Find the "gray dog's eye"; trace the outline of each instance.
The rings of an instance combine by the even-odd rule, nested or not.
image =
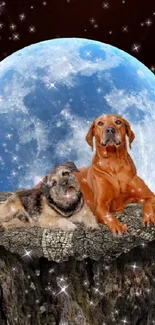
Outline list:
[[[69,176],[70,174],[70,172],[68,171],[64,171],[66,172],[62,172],[62,176]]]
[[[116,120],[115,122],[116,124],[120,124],[123,123],[119,120]]]
[[[103,126],[104,124],[104,122],[100,121],[98,123],[99,126]]]
[[[57,184],[56,180],[53,180],[52,182],[52,186],[55,186]]]

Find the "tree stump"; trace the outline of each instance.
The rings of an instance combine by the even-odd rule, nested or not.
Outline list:
[[[81,225],[74,231],[67,231],[36,228],[22,228],[0,233],[0,325],[111,325],[115,324],[150,325],[155,324],[155,226],[145,227],[142,222],[142,206],[137,204],[129,204],[118,219],[128,226],[128,233],[114,236],[104,225],[100,225],[100,230],[89,230]],[[12,193],[0,193],[0,202],[5,201]]]

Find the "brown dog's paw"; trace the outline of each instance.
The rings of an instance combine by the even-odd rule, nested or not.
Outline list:
[[[151,214],[147,214],[143,216],[143,221],[144,225],[148,226],[154,224],[155,224],[155,216]]]
[[[126,232],[128,231],[128,227],[127,226],[120,223],[119,220],[111,216],[107,217],[103,217],[102,221],[99,221],[105,224],[113,234],[121,234],[122,232]]]

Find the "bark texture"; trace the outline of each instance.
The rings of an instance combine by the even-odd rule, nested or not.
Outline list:
[[[74,231],[68,231],[33,228],[29,229],[23,228],[0,233],[0,325],[80,325],[110,325],[114,324],[151,325],[155,323],[155,226],[145,227],[142,222],[142,206],[133,204],[128,206],[118,218],[129,227],[129,233],[115,236],[102,224],[99,230],[88,230],[84,226],[80,226]],[[4,202],[11,193],[0,193],[0,202]]]

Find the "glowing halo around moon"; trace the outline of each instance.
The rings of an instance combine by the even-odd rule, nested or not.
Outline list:
[[[138,173],[154,192],[155,189],[155,75],[138,60],[121,50],[110,45],[86,39],[69,38],[45,41],[27,47],[9,56],[0,63],[0,175],[0,191],[11,191],[20,187],[29,188],[38,182],[42,176],[55,166],[67,160],[73,160],[78,167],[89,165],[93,154],[85,141],[85,136],[90,125],[95,118],[101,114],[116,113],[124,116],[130,122],[136,137],[133,143],[130,153],[137,166]]]

